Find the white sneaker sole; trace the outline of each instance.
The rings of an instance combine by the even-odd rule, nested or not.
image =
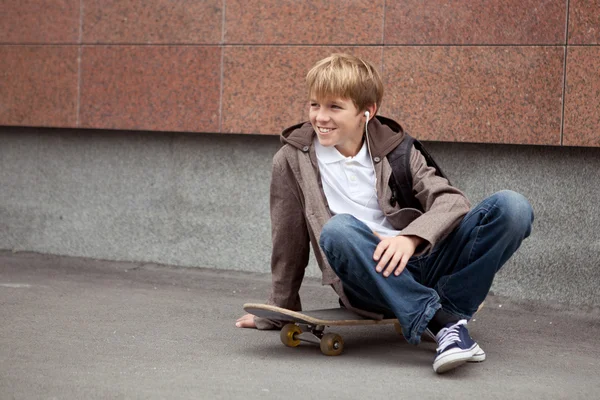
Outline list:
[[[475,356],[482,351],[477,344],[469,350],[452,349],[447,352],[436,358],[433,364],[433,368],[436,373],[440,374],[449,371],[458,367],[464,364],[469,361]],[[484,360],[485,358],[485,352],[484,354]]]
[[[479,346],[479,351],[470,358],[467,362],[478,363],[478,362],[482,362],[486,360],[486,354]]]

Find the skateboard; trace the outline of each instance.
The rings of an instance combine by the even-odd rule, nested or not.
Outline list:
[[[401,328],[397,319],[387,319],[377,320],[364,317],[344,308],[337,308],[305,311],[300,312],[263,304],[246,303],[243,307],[246,312],[264,318],[288,322],[282,329],[280,335],[281,342],[287,347],[297,347],[302,341],[317,344],[324,355],[333,356],[341,354],[344,348],[344,341],[339,334],[331,332],[325,333],[325,329],[332,326],[353,326],[376,325],[394,325],[397,332],[401,334]]]

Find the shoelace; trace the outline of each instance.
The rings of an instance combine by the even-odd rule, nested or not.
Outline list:
[[[439,346],[435,351],[442,352],[449,346],[457,342],[461,342],[459,335],[459,327],[467,324],[467,320],[463,319],[448,328],[443,328],[438,334],[440,338],[438,341]]]

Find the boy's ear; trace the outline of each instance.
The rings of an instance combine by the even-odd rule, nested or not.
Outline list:
[[[377,110],[377,105],[375,104],[373,104],[366,107],[366,111],[370,112],[369,113],[369,120],[370,120],[375,117]]]

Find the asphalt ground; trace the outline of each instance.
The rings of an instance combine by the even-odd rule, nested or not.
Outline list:
[[[436,344],[408,345],[391,326],[343,327],[333,330],[344,337],[346,351],[338,357],[323,356],[316,345],[303,344],[296,348],[287,348],[280,343],[278,332],[241,329],[234,327],[235,319],[243,314],[242,303],[263,302],[268,294],[271,278],[267,275],[194,268],[180,268],[151,264],[114,262],[26,253],[0,252],[0,399],[164,399],[280,399],[284,398],[369,399],[373,398],[422,399],[600,399],[600,313],[596,310],[538,303],[518,302],[490,295],[485,307],[469,325],[470,332],[487,354],[487,360],[479,364],[469,364],[443,375],[434,374],[432,367]],[[335,293],[310,278],[304,283],[301,293],[305,309],[337,306]]]

